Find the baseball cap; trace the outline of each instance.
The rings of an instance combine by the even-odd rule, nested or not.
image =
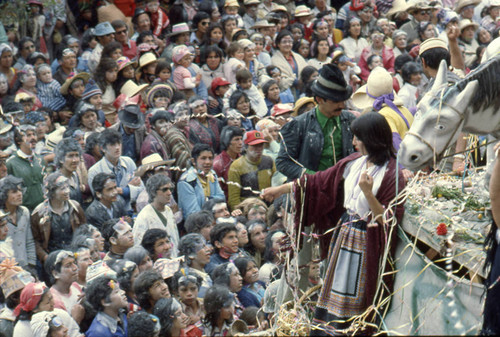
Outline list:
[[[247,145],[255,145],[263,143],[268,143],[268,141],[266,140],[261,132],[254,130],[252,131],[246,132],[244,139],[244,143]]]
[[[230,85],[231,83],[227,81],[227,79],[223,77],[217,77],[215,78],[214,78],[211,84],[211,88],[212,92],[215,92],[216,89],[221,86]]]

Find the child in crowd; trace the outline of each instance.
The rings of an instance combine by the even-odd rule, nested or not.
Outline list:
[[[230,83],[234,83],[236,80],[236,72],[241,69],[245,68],[245,64],[243,60],[244,58],[244,50],[240,44],[235,41],[230,44],[227,50],[228,57],[228,61],[223,65],[224,76]]]
[[[181,45],[175,47],[173,51],[172,59],[175,65],[173,76],[175,86],[186,95],[187,99],[195,94],[193,89],[197,87],[201,81],[201,73],[198,73],[194,78],[188,68],[192,63],[192,54],[189,50],[185,45]]]
[[[240,90],[247,94],[250,100],[251,107],[260,118],[266,115],[268,111],[263,95],[261,93],[253,83],[252,80],[252,75],[248,69],[244,68],[237,71],[236,76],[236,84],[232,84],[229,89],[226,93],[224,97],[224,108],[225,110],[229,109],[229,100],[232,94],[236,91]]]
[[[146,11],[148,12],[151,19],[151,26],[153,34],[158,37],[162,34],[164,29],[168,27],[170,23],[169,19],[166,13],[160,7],[160,2],[157,0],[146,0]]]
[[[156,78],[155,82],[163,83],[164,84],[168,84],[174,91],[178,89],[177,88],[173,82],[171,81],[172,75],[172,68],[170,64],[165,60],[163,59],[159,59],[156,69]]]
[[[173,285],[174,291],[182,306],[184,313],[188,316],[187,329],[190,330],[202,329],[202,321],[205,317],[205,314],[203,306],[203,301],[198,297],[198,292],[202,282],[202,278],[196,274],[190,272],[190,270],[182,268],[180,271],[176,272],[173,278]]]
[[[209,114],[214,115],[218,115],[223,113],[223,99],[225,94],[229,89],[231,83],[226,80],[225,78],[221,77],[217,77],[212,80],[211,86],[211,98],[217,101],[217,105],[213,107],[209,104],[209,111],[208,109]]]
[[[41,64],[36,68],[36,72],[38,80],[36,85],[37,91],[37,95],[40,100],[44,106],[56,111],[60,110],[66,103],[66,101],[60,92],[61,86],[57,80],[53,79],[51,70],[49,64]],[[84,86],[83,84],[81,93],[83,93]]]
[[[346,56],[342,50],[336,50],[332,56],[332,63],[337,65],[342,72],[344,76],[345,81],[355,89],[357,85],[361,83],[361,80],[358,75],[362,72],[358,65],[352,61]]]
[[[118,65],[118,73],[117,78],[114,84],[115,93],[120,93],[123,85],[129,80],[135,80],[135,68],[136,62],[132,61],[126,56],[122,56],[115,61]]]
[[[268,75],[269,76],[274,80],[277,82],[278,86],[280,86],[281,76],[281,70],[280,68],[273,65],[271,65],[266,67],[266,71]],[[280,95],[281,103],[294,103],[295,100],[290,88],[288,88],[280,92]]]
[[[242,18],[239,14],[240,5],[239,5],[237,0],[226,0],[224,6],[224,12],[226,15],[230,15],[234,17],[236,20],[238,29],[239,28],[244,28],[244,23]]]
[[[204,299],[206,316],[204,321],[205,325],[205,334],[211,336],[226,336],[230,330],[230,326],[234,318],[235,304],[234,296],[226,286],[215,285],[207,291]]]

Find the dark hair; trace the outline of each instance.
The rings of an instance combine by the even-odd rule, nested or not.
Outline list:
[[[196,273],[190,272],[190,270],[186,268],[186,269],[182,268],[182,270],[177,271],[172,278],[172,291],[173,293],[178,294],[179,288],[179,280],[183,277],[188,276],[187,281],[187,283],[193,283],[197,286],[198,290],[199,290],[203,281],[202,277]],[[182,283],[186,283],[183,279]]]
[[[368,153],[368,159],[376,165],[380,166],[382,165],[391,158],[395,158],[395,150],[393,146],[391,129],[385,118],[377,112],[372,111],[356,118],[351,124],[351,129],[354,135],[361,141],[362,141]]]
[[[216,247],[215,242],[223,243],[222,242],[222,241],[227,234],[232,231],[237,232],[235,225],[227,223],[221,223],[215,225],[210,232],[210,240],[216,252],[220,250]]]
[[[103,56],[100,60],[100,61],[93,75],[94,75],[94,79],[97,85],[102,91],[104,93],[106,89],[107,85],[106,78],[105,79],[106,73],[106,72],[110,70],[115,68],[118,69],[118,66],[115,60],[109,57],[105,57]]]
[[[422,73],[422,70],[420,66],[415,62],[407,62],[402,68],[402,75],[404,82],[405,82],[409,83],[411,79],[411,75],[413,74]]]
[[[108,283],[111,281],[115,281],[114,279],[107,276],[102,276],[95,279],[89,284],[88,283],[85,291],[86,299],[96,311],[100,312],[104,310],[104,307],[101,301],[104,300],[109,303],[110,299],[110,296],[113,290]]]
[[[213,281],[213,285],[219,285],[229,287],[230,285],[230,275],[231,271],[228,270],[228,267],[231,263],[234,267],[234,263],[225,262],[215,267],[210,276]]]
[[[288,29],[291,33],[293,29],[300,29],[302,33],[302,37],[303,37],[305,33],[304,31],[304,27],[301,23],[295,22],[287,27],[287,31]]]
[[[24,186],[23,180],[20,178],[16,177],[12,175],[7,175],[7,176],[1,179],[0,180],[0,208],[5,208],[5,204],[8,198],[8,195],[9,191],[17,191],[19,188],[19,186]]]
[[[279,32],[275,39],[275,45],[278,46],[281,42],[281,41],[284,37],[289,36],[293,38],[293,34],[288,30],[284,29]]]
[[[382,56],[375,54],[373,54],[369,56],[367,60],[367,65],[369,66],[373,63],[374,59],[378,57],[379,58],[382,60],[383,60]]]
[[[150,301],[150,295],[149,290],[157,281],[164,282],[163,278],[157,271],[153,270],[148,270],[139,274],[139,275],[135,281],[133,287],[134,292],[136,296],[137,301],[143,310],[148,310],[152,308]]]
[[[172,72],[172,70],[171,65],[167,61],[163,59],[159,59],[157,62],[156,70],[155,71],[155,75],[158,76],[162,70],[167,69],[171,72]]]
[[[430,21],[426,22],[425,21],[417,24],[417,31],[419,38],[423,38],[422,37],[426,29],[431,25],[433,25],[434,24]]]
[[[109,219],[104,222],[101,229],[101,233],[104,239],[105,239],[104,246],[106,247],[104,247],[106,251],[110,249],[110,238],[112,237],[117,238],[117,234],[118,234],[115,229],[114,226],[118,221],[121,221],[117,218],[111,218],[113,219]]]
[[[242,129],[235,126],[226,126],[222,129],[220,137],[220,147],[221,151],[226,150],[229,146],[233,138],[238,137],[243,137],[244,133]]]
[[[144,38],[149,36],[153,36],[154,38],[154,34],[150,30],[148,31],[144,31],[139,34],[136,40],[136,45],[138,46],[143,43]]]
[[[197,143],[199,144],[195,144],[191,152],[191,156],[195,162],[203,151],[208,151],[214,154],[214,151],[212,147],[207,144],[201,143]]]
[[[406,54],[402,54],[397,57],[396,58],[394,64],[394,68],[396,72],[397,72],[402,69],[403,66],[408,62],[412,62],[413,60],[413,59],[409,54],[405,53]]]
[[[329,45],[328,39],[323,37],[320,37],[316,39],[315,40],[312,44],[311,53],[312,58],[313,57],[317,57],[318,55],[318,48],[319,42],[326,41],[329,47],[327,54],[327,57],[330,56],[330,55],[332,51],[332,46]]]
[[[225,53],[224,52],[228,47],[224,39],[224,28],[220,22],[211,22],[203,38],[202,45],[206,48],[207,48],[213,44],[210,37],[213,30],[218,29],[220,29],[223,35],[223,37],[220,42],[215,45],[216,46]]]
[[[354,16],[350,17],[349,17],[345,20],[343,29],[344,37],[351,37],[350,33],[351,23],[354,21],[359,21],[361,20],[357,17]],[[358,37],[358,38],[362,37],[362,32],[360,32],[360,34]]]
[[[245,257],[239,257],[233,261],[235,265],[238,269],[243,279],[243,282],[245,285],[244,276],[246,273],[248,266],[250,262],[254,262],[256,266],[256,264],[253,258]]]
[[[131,281],[132,276],[134,272],[138,267],[135,262],[122,259],[117,259],[119,260],[114,260],[113,264],[109,263],[111,268],[116,272],[117,276],[117,280],[120,286],[120,288],[126,292],[132,291],[132,287],[133,285]]]
[[[92,187],[94,191],[94,195],[97,199],[101,199],[97,197],[97,192],[102,193],[104,186],[108,180],[113,180],[117,181],[115,175],[110,173],[100,172],[93,178],[92,183]]]
[[[115,30],[116,30],[123,27],[127,28],[128,31],[128,27],[126,23],[122,20],[117,19],[112,21],[111,24]]]
[[[214,217],[212,211],[202,210],[191,214],[186,218],[185,223],[185,228],[188,233],[200,233],[201,229],[210,225],[214,222]]]
[[[272,88],[270,87],[276,84],[277,85],[279,84],[273,79],[271,79],[267,81],[262,85],[262,91],[264,94],[265,98],[267,98],[269,89]]]
[[[205,64],[208,57],[210,53],[215,53],[220,59],[220,63],[222,63],[223,62],[224,54],[223,50],[216,45],[209,45],[207,46],[201,50],[200,58],[201,64]]]
[[[18,47],[18,56],[22,55],[21,54],[21,50],[24,48],[24,44],[26,44],[28,42],[33,42],[31,43],[35,44],[34,40],[30,37],[29,36],[25,36],[19,40]]]
[[[95,40],[95,29],[91,28],[86,30],[85,31],[82,36],[81,41],[81,46],[82,50],[86,50],[86,49],[90,48],[90,43],[94,38]]]
[[[245,308],[240,315],[240,319],[244,321],[249,325],[253,325],[253,326],[257,324],[257,313],[260,309],[254,306],[250,306]]]
[[[156,242],[161,239],[168,238],[170,238],[169,237],[168,233],[164,230],[159,228],[151,228],[146,231],[143,236],[141,244],[149,253],[152,258],[153,258],[154,254],[154,247]]]
[[[312,66],[305,66],[300,73],[299,78],[300,82],[304,85],[312,81],[310,79],[315,72],[318,72],[318,70]]]
[[[229,98],[229,107],[237,110],[237,104],[239,100],[243,97],[247,100],[245,101],[250,102],[248,95],[244,92],[240,90],[237,90],[233,92]],[[253,109],[251,105],[250,106],[250,111],[248,115],[244,117],[246,117],[255,115],[255,111]]]
[[[161,327],[160,332],[160,336],[168,337],[172,336],[171,330],[174,324],[175,319],[180,319],[175,317],[175,312],[180,308],[182,308],[181,304],[174,298],[171,298],[162,298],[157,301],[154,306],[153,313],[156,316],[160,319]]]
[[[242,50],[244,49],[240,43],[236,41],[234,41],[230,43],[226,50],[226,54],[227,54],[229,58],[234,56],[234,55],[238,50],[242,49]]]
[[[243,69],[239,69],[236,73],[236,81],[239,83],[243,81],[251,80],[252,78],[252,73],[246,68],[241,68]]]
[[[204,298],[205,316],[204,322],[212,327],[212,329],[217,326],[217,322],[219,318],[221,309],[229,302],[234,299],[234,296],[226,286],[216,285],[208,289],[206,293]],[[229,322],[233,321],[231,318]]]
[[[23,309],[21,309],[19,314],[17,317],[16,322],[25,320],[26,321],[30,321],[33,314],[34,314],[33,310],[37,309],[44,296],[51,290],[49,289],[51,288],[47,287],[43,290],[42,296],[41,294],[40,300],[36,307],[32,310],[30,311],[26,311]]]
[[[81,158],[82,152],[82,151],[81,147],[77,141],[75,139],[71,138],[63,138],[57,145],[54,152],[55,152],[55,160],[54,160],[57,167],[60,168],[65,159],[66,155],[70,152],[78,152],[78,154]]]
[[[180,240],[178,248],[179,252],[179,256],[185,256],[185,262],[187,266],[191,266],[191,258],[196,255],[199,250],[197,250],[197,247],[206,244],[206,242],[202,235],[198,233],[190,233],[183,236]]]
[[[57,257],[60,252],[62,252],[62,250],[58,250],[51,252],[47,257],[44,263],[44,268],[49,278],[49,286],[52,286],[56,281],[53,275],[53,271],[60,273],[64,259],[56,263]],[[72,254],[71,256],[67,256],[70,257],[74,257]]]
[[[113,145],[118,143],[122,144],[122,137],[120,133],[117,131],[109,128],[104,130],[104,131],[100,133],[99,140],[100,145],[103,150],[108,146],[106,145]]]
[[[105,46],[104,47],[102,51],[101,58],[111,58],[111,53],[115,51],[116,49],[120,49],[122,52],[123,54],[123,48],[120,42],[115,41],[111,41]]]
[[[198,11],[194,16],[192,20],[192,25],[193,29],[198,29],[198,25],[202,20],[206,19],[210,19],[210,15],[207,13],[202,11]]]
[[[148,313],[144,311],[135,311],[128,319],[128,337],[135,337],[152,336],[158,332],[156,328],[158,323],[155,317]]]
[[[434,48],[424,51],[419,57],[425,61],[426,65],[432,69],[437,70],[439,67],[439,65],[442,60],[446,60],[447,65],[451,64],[450,63],[450,53],[444,48]]]
[[[93,132],[89,135],[88,135],[85,141],[85,153],[93,155],[92,154],[93,148],[97,145],[99,145],[100,133],[96,132]]]

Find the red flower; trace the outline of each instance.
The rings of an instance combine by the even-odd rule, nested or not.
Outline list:
[[[446,235],[447,233],[447,225],[445,223],[441,223],[437,226],[436,231],[436,233],[439,235]]]

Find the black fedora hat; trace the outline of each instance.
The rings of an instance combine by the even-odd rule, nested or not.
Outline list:
[[[345,80],[342,72],[336,65],[330,64],[326,64],[319,70],[319,76],[313,83],[311,89],[314,95],[325,99],[329,99],[333,101],[339,102],[348,100],[352,94],[352,87],[347,84]]]
[[[137,129],[144,125],[144,116],[140,109],[139,105],[127,105],[119,110],[118,113],[120,121],[124,126],[134,129]]]

